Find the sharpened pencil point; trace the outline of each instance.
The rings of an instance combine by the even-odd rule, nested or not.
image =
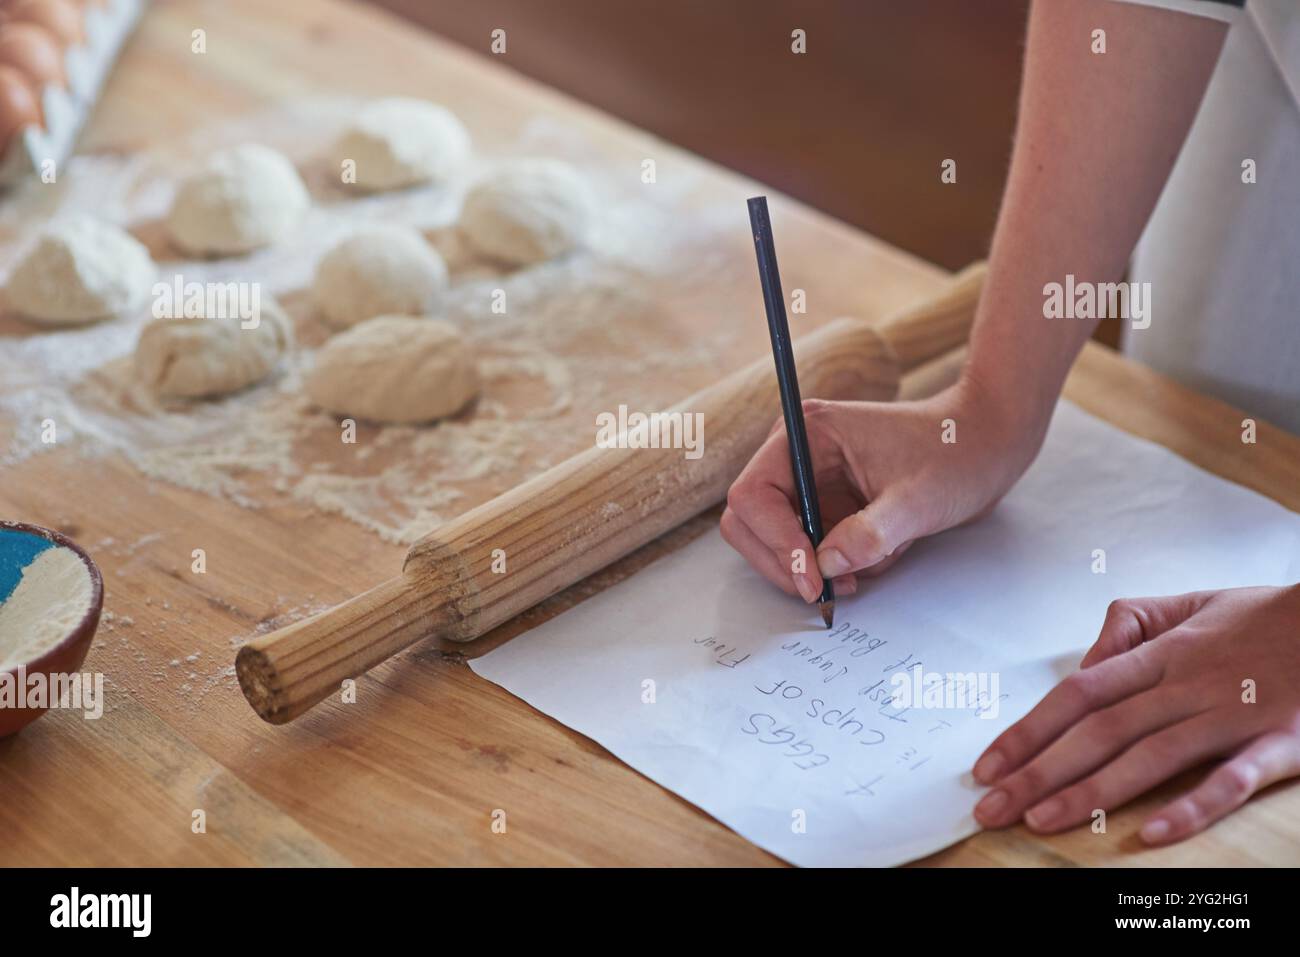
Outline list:
[[[821,615],[825,624],[828,629],[832,626],[834,615],[835,603],[831,601],[829,602],[823,602],[819,604]]]

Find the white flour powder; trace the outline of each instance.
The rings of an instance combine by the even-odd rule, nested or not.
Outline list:
[[[129,226],[154,252],[164,278],[202,283],[255,282],[284,306],[294,323],[297,346],[267,381],[241,392],[205,403],[159,399],[133,376],[131,354],[150,313],[143,308],[107,323],[52,332],[24,327],[0,313],[0,468],[69,445],[85,456],[121,455],[145,475],[250,507],[308,507],[342,516],[393,542],[411,543],[430,529],[593,443],[595,415],[623,403],[644,410],[662,409],[744,361],[732,347],[741,329],[753,330],[752,310],[733,303],[726,272],[740,268],[749,282],[753,259],[744,240],[728,245],[744,193],[734,203],[699,205],[699,175],[679,172],[649,189],[626,162],[607,157],[576,129],[538,117],[493,156],[479,157],[464,176],[398,193],[356,195],[341,188],[333,165],[322,161],[339,129],[356,114],[358,102],[315,98],[285,102],[264,112],[205,128],[189,140],[128,157],[74,156],[56,188],[41,184],[10,197],[0,209],[0,277],[15,262],[33,229],[55,213],[75,210]],[[340,237],[373,223],[398,223],[419,230],[448,252],[451,275],[442,313],[473,347],[484,386],[477,404],[431,427],[377,426],[362,421],[349,439],[337,418],[311,406],[300,386],[329,332],[308,292],[317,261]],[[179,174],[215,146],[259,141],[292,157],[314,197],[293,238],[238,258],[182,260],[159,233]],[[455,250],[460,199],[482,163],[528,155],[559,157],[583,169],[603,205],[588,248],[529,268],[506,270]],[[706,324],[673,321],[678,313],[712,317]],[[56,425],[55,441],[40,425]]]
[[[60,546],[44,549],[24,570],[20,581],[7,600],[0,604],[0,670],[6,670],[36,659],[68,636],[89,610],[93,592],[92,578],[83,560],[72,550]]]

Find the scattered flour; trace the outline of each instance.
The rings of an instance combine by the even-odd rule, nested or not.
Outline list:
[[[301,383],[330,332],[312,301],[310,286],[317,261],[341,238],[367,222],[413,226],[435,242],[451,233],[474,170],[401,193],[359,195],[342,187],[328,157],[330,145],[356,112],[357,100],[307,97],[201,130],[191,139],[128,157],[72,157],[56,191],[45,186],[17,191],[0,210],[0,277],[13,265],[30,225],[71,208],[125,225],[153,251],[165,278],[178,273],[188,282],[257,281],[290,315],[299,345],[263,384],[213,401],[162,400],[132,380],[131,355],[149,310],[97,325],[46,334],[0,317],[0,467],[69,446],[85,457],[121,456],[146,476],[254,508],[303,506],[342,516],[395,543],[406,542],[592,444],[595,415],[616,401],[650,410],[671,404],[740,361],[732,347],[738,326],[752,326],[752,316],[725,298],[718,276],[726,270],[753,270],[750,258],[730,253],[727,238],[735,235],[735,208],[698,204],[696,174],[657,184],[653,194],[577,130],[544,117],[531,122],[500,156],[556,156],[581,168],[601,200],[600,216],[583,251],[513,271],[469,256],[454,261],[442,308],[477,354],[484,387],[478,402],[464,413],[427,427],[356,425],[355,443],[343,440],[343,425],[303,398]],[[235,259],[178,260],[161,226],[182,170],[209,149],[233,142],[261,142],[291,157],[314,199],[293,239]],[[683,326],[681,304],[716,321]],[[57,426],[57,442],[49,443],[40,426],[48,420]],[[667,288],[677,302],[662,301]]]

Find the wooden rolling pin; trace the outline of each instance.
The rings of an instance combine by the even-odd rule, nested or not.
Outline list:
[[[649,449],[602,448],[594,446],[435,530],[410,547],[401,574],[328,611],[251,641],[237,653],[237,675],[245,696],[261,717],[274,724],[289,722],[357,676],[422,638],[469,641],[645,544],[723,499],[734,478],[767,436],[781,412],[772,360],[766,357],[678,404],[669,412],[703,413],[703,455],[689,460],[681,448]],[[878,326],[854,319],[839,319],[795,341],[800,381],[805,397],[887,400],[895,398],[901,373],[966,341],[983,278],[983,263],[969,266],[937,297]]]

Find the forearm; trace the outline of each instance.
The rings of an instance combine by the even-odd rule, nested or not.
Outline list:
[[[1044,318],[1045,285],[1067,281],[1113,282],[1122,278],[1125,266],[1158,198],[1194,118],[1217,59],[1227,27],[1219,22],[1157,9],[1093,0],[1073,0],[1069,3],[1036,1],[1031,12],[1019,117],[1008,183],[994,236],[988,277],[976,318],[964,383],[986,395],[1016,428],[1040,439],[1071,364],[1095,327],[1096,319]],[[1092,30],[1106,29],[1108,53],[1091,52]]]

